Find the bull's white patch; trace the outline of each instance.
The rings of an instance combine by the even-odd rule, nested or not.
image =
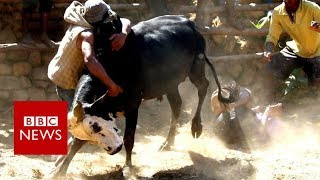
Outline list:
[[[71,113],[69,113],[68,116],[68,129],[71,134],[75,137],[82,140],[86,140],[93,144],[95,144],[105,149],[108,153],[113,154],[113,152],[117,150],[123,144],[122,139],[119,135],[118,132],[119,132],[115,122],[116,119],[110,114],[109,115],[111,119],[112,120],[105,120],[102,118],[95,116],[85,115],[83,120],[80,120]]]

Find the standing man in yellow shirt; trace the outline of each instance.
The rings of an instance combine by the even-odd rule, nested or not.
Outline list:
[[[281,84],[281,81],[287,79],[293,70],[302,67],[308,78],[309,85],[320,86],[320,35],[319,31],[320,13],[320,8],[316,3],[305,0],[283,0],[283,3],[276,7],[275,6],[270,25],[269,32],[266,39],[264,56],[268,62],[269,62],[264,70],[264,84],[269,92],[268,99],[269,103],[272,103],[276,101],[275,95],[277,90]],[[293,39],[287,43],[286,47],[282,49],[279,53],[272,55],[272,53],[276,45],[283,30]]]
[[[109,76],[96,57],[94,49],[94,25],[101,23],[111,15],[117,15],[103,0],[87,0],[84,5],[77,1],[73,1],[66,10],[64,16],[64,20],[70,24],[69,28],[66,32],[61,42],[58,50],[48,67],[48,77],[57,87],[57,93],[60,98],[68,102],[68,106],[70,110],[73,100],[76,86],[84,67],[88,68],[88,71],[101,80],[108,90],[107,96],[116,96],[122,93],[122,88],[115,83]],[[117,34],[113,34],[110,39],[106,39],[105,42],[111,41],[112,49],[116,51],[120,49],[124,45],[127,35],[131,30],[131,22],[127,19],[121,17],[122,28],[122,32]]]

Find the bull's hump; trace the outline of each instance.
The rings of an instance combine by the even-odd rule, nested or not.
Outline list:
[[[131,28],[136,32],[139,33],[140,30],[143,29],[156,29],[167,25],[174,26],[172,25],[176,26],[182,23],[186,23],[189,21],[185,16],[179,15],[163,15],[165,16],[160,16],[152,19],[140,22]]]

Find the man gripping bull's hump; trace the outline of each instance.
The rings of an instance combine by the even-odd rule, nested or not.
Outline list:
[[[56,90],[59,97],[63,100],[67,101],[69,110],[70,110],[73,101],[75,90],[84,67],[86,67],[88,71],[102,81],[105,86],[107,87],[108,91],[107,95],[112,96],[116,96],[122,92],[122,88],[115,83],[110,77],[106,71],[97,59],[94,48],[95,37],[94,32],[99,24],[103,23],[105,15],[116,15],[104,1],[100,0],[87,0],[84,5],[74,0],[66,10],[64,16],[64,20],[70,25],[61,42],[58,50],[48,67],[48,77],[56,86]],[[130,20],[121,17],[122,27],[122,32],[114,34],[109,39],[105,39],[106,44],[111,39],[112,50],[117,51],[123,46],[127,35],[131,30],[131,24]]]

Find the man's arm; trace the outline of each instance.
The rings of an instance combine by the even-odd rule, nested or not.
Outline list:
[[[266,42],[265,44],[265,48],[264,55],[267,59],[269,62],[271,59],[273,50],[275,46],[276,45],[272,42]]]
[[[320,7],[317,5],[316,4],[313,8],[313,21],[310,22],[310,29],[316,31],[316,32],[320,32]]]
[[[96,58],[93,46],[94,38],[94,36],[92,32],[88,31],[83,31],[85,32],[81,32],[77,40],[77,48],[81,49],[82,52],[84,56],[84,61],[86,66],[91,73],[103,82],[108,89],[108,95],[111,96],[116,96],[121,93],[122,93],[122,89],[116,84],[113,81],[109,76],[103,67]]]
[[[278,41],[283,29],[280,22],[281,20],[276,14],[276,12],[273,12],[270,23],[269,32],[266,38],[265,48],[264,55],[265,56],[267,61],[270,61],[272,56],[272,53]]]
[[[131,29],[131,21],[128,19],[124,18],[120,18],[122,25],[122,32],[117,34],[113,34],[109,39],[110,40],[112,40],[112,51],[117,51],[122,48],[125,42],[127,35],[130,33]]]

